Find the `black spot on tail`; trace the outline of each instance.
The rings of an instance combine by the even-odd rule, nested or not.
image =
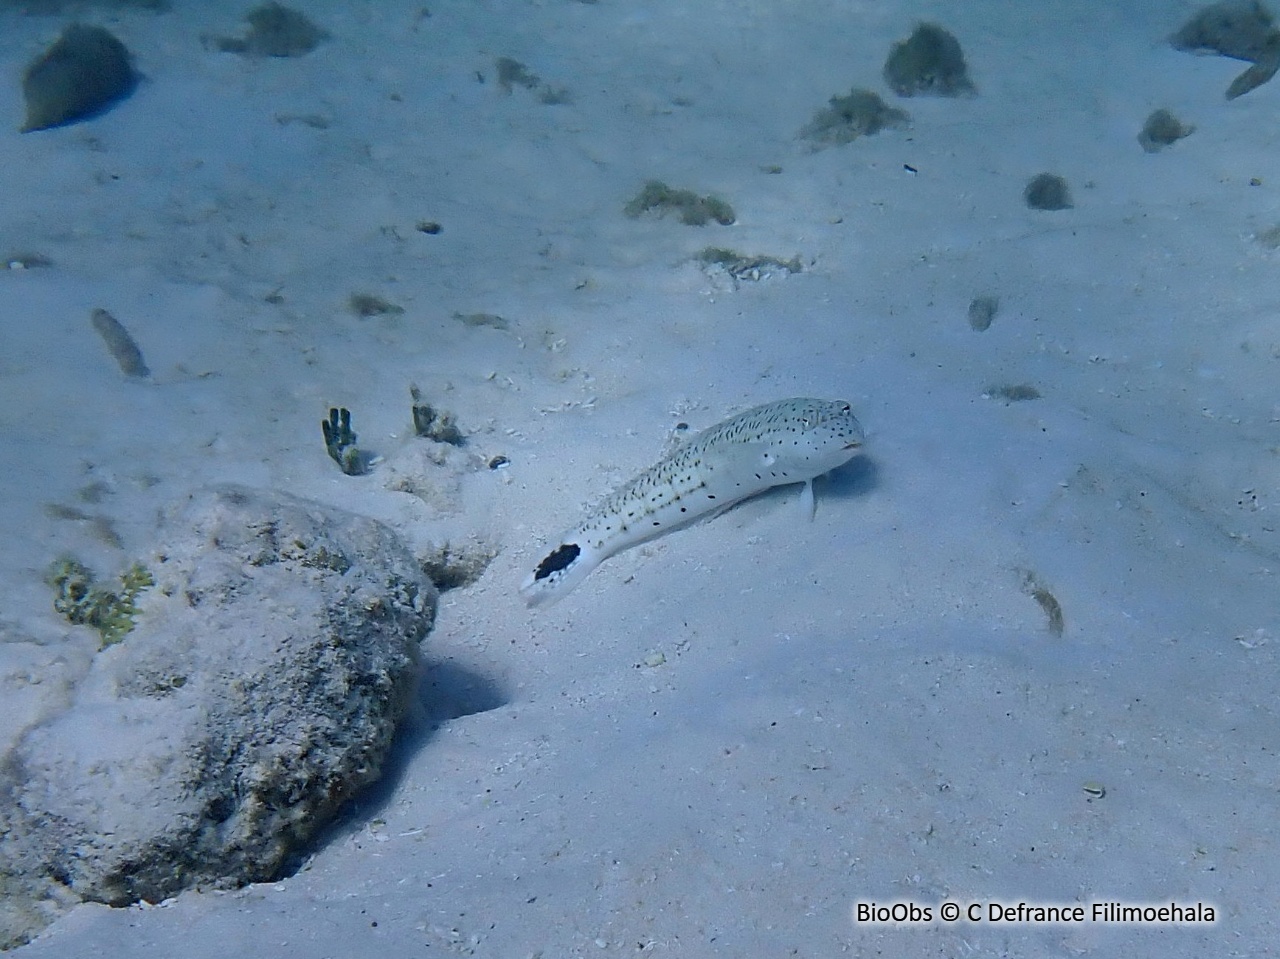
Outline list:
[[[538,581],[546,578],[555,573],[565,569],[573,563],[581,553],[580,547],[575,544],[562,544],[541,561],[534,573],[534,580]]]

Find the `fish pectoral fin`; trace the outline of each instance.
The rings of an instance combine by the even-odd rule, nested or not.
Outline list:
[[[805,481],[799,499],[799,505],[803,518],[809,521],[814,519],[816,512],[816,505],[814,489],[814,481],[811,479]]]

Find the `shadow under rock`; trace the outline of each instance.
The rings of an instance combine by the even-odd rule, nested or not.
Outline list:
[[[426,660],[423,664],[416,695],[389,748],[380,778],[347,801],[329,824],[319,831],[307,850],[281,872],[286,878],[305,866],[306,861],[327,847],[357,834],[388,807],[416,755],[443,723],[499,708],[510,702],[507,693],[497,682],[456,664]]]
[[[497,683],[453,663],[427,661],[424,666],[418,692],[418,715],[410,718],[434,728],[441,723],[498,708],[508,703],[508,697]]]

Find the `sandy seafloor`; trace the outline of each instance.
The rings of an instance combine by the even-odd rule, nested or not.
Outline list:
[[[69,18],[1,12],[0,248],[46,255],[54,265],[0,274],[0,382],[3,743],[58,708],[97,640],[56,618],[42,571],[67,550],[110,572],[147,547],[157,509],[201,483],[231,480],[308,496],[389,522],[417,549],[444,542],[497,551],[479,582],[443,595],[420,710],[381,789],[357,802],[296,875],[234,892],[189,892],[159,906],[76,908],[15,957],[714,956],[1262,956],[1280,942],[1280,808],[1276,688],[1280,630],[1280,256],[1259,238],[1280,222],[1280,82],[1227,103],[1222,92],[1244,64],[1172,51],[1164,39],[1197,8],[1182,2],[743,0],[476,2],[298,2],[333,38],[301,59],[255,60],[204,48],[201,35],[237,32],[247,4],[176,1],[169,13],[87,10],[128,44],[146,78],[132,98],[95,121],[22,136],[21,72]],[[815,521],[798,516],[793,487],[610,560],[556,607],[528,611],[515,588],[546,545],[594,499],[660,455],[677,421],[699,429],[747,406],[798,394],[850,400],[868,432],[867,453],[820,484]],[[856,901],[1210,902],[1215,926],[854,924]],[[978,97],[897,101],[879,75],[888,49],[920,19],[936,19],[962,41]],[[912,114],[911,127],[813,153],[795,136],[817,109],[852,86],[872,87]],[[409,426],[409,383],[457,414],[477,468],[436,480]],[[649,177],[728,199],[739,217],[730,228],[624,217],[621,209]],[[708,244],[804,261],[803,273],[732,285],[690,261]],[[344,477],[326,455],[317,423],[331,404],[350,407],[363,446],[385,458],[367,477]],[[153,372],[152,382],[125,381],[88,324],[90,309],[106,307],[133,331]],[[509,55],[570,96],[558,105],[495,85],[494,58]],[[1076,206],[1058,213],[1027,209],[1022,186],[1046,169],[1068,178]],[[1157,106],[1197,128],[1160,154],[1144,154],[1135,134]],[[969,328],[967,305],[980,294],[998,295],[1002,309],[986,333]],[[403,314],[358,318],[346,305],[361,290],[403,306]],[[1029,574],[1062,604],[1061,637],[1026,588]],[[387,489],[391,467],[417,463],[423,496]],[[990,390],[1023,383],[1042,397],[1008,403]],[[460,323],[470,313],[502,315],[509,330]],[[47,504],[79,504],[98,519],[79,522]]]

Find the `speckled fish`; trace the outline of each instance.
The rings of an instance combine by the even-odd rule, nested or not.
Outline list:
[[[576,526],[566,533],[521,584],[520,592],[531,606],[553,603],[574,588],[600,563],[626,549],[703,518],[775,486],[803,482],[802,507],[811,517],[813,509],[813,480],[850,460],[864,443],[864,433],[847,402],[794,397],[755,407],[705,430],[603,500]]]

